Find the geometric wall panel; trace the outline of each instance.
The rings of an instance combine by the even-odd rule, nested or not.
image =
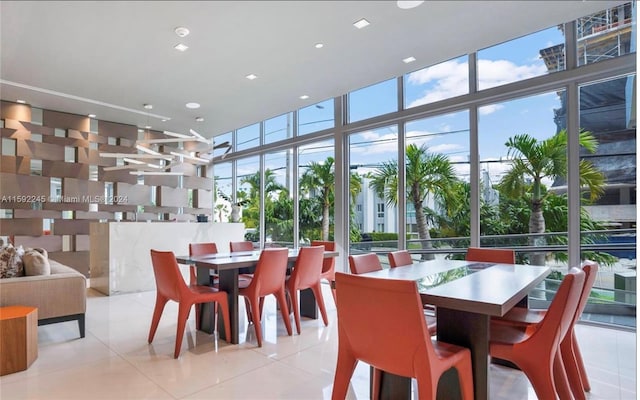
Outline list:
[[[42,125],[55,128],[64,129],[73,129],[79,131],[90,131],[90,119],[86,116],[60,112],[47,110],[43,110]]]
[[[84,234],[88,235],[89,233],[90,220],[83,220],[61,219],[55,219],[53,225],[53,229],[52,234],[57,235],[71,235]]]
[[[43,199],[48,199],[50,192],[50,179],[46,177],[12,174],[4,172],[0,174],[0,197],[4,197],[6,201],[14,201],[20,203],[28,203]],[[17,196],[16,200],[6,200],[7,198],[12,199]]]
[[[173,167],[172,172],[182,171],[185,176],[146,176],[142,179],[126,170],[104,171],[104,167],[120,165],[116,158],[100,157],[100,152],[121,153],[139,153],[134,144],[139,138],[154,139],[168,138],[162,131],[148,131],[141,135],[136,126],[107,121],[92,121],[88,116],[48,110],[41,110],[42,125],[33,123],[31,105],[0,101],[0,117],[4,126],[0,130],[0,151],[5,154],[0,159],[0,197],[4,196],[0,209],[9,210],[11,218],[0,219],[0,235],[7,236],[15,243],[30,247],[42,247],[48,250],[51,258],[71,266],[88,275],[90,223],[103,220],[154,220],[163,219],[185,221],[194,220],[196,214],[211,214],[213,180],[204,176],[204,167],[189,162]],[[161,151],[195,151],[199,143],[186,143],[177,146],[173,143],[162,147]],[[189,207],[189,192],[193,197],[193,208]],[[109,190],[114,199],[104,197]],[[207,166],[207,175],[213,169]],[[143,206],[144,212],[136,212]],[[97,126],[97,132],[91,130]]]
[[[16,235],[14,238],[14,244],[17,246],[21,245],[25,248],[29,247],[34,248],[43,248],[49,252],[62,251],[62,236],[49,235],[35,236],[27,236]]]
[[[188,200],[188,193],[187,189],[181,188],[173,188],[161,186],[157,196],[157,201],[158,205],[166,207],[167,206],[181,207],[186,205]]]

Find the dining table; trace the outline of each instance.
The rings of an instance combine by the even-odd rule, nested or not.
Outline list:
[[[197,284],[202,285],[211,285],[210,273],[213,269],[218,275],[218,289],[227,293],[230,319],[230,334],[225,333],[223,322],[217,323],[221,338],[224,337],[229,343],[236,344],[240,343],[239,336],[239,272],[241,268],[253,267],[257,265],[261,252],[260,250],[250,251],[219,253],[196,256],[176,256],[177,262],[181,264],[194,265],[197,270]],[[300,315],[314,319],[318,318],[318,310],[314,295],[310,289],[300,291]],[[200,330],[212,334],[215,329],[215,321],[213,317],[213,304],[205,303],[202,306]],[[288,249],[288,260],[289,268],[293,266],[297,258],[299,249]],[[324,251],[324,257],[336,257],[340,254],[336,251]]]
[[[490,398],[489,375],[489,338],[491,317],[502,317],[515,306],[526,307],[529,293],[546,278],[552,269],[545,266],[494,263],[440,259],[417,262],[411,265],[387,269],[361,274],[363,276],[388,279],[411,280],[416,282],[418,291],[424,304],[436,306],[437,332],[437,340],[466,347],[471,351],[474,386],[474,400],[486,400]],[[381,396],[388,399],[411,399],[411,379],[383,372]],[[461,398],[457,375],[453,370],[445,372],[438,386],[438,399],[450,399]]]

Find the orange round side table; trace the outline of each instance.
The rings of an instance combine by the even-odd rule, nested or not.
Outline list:
[[[0,376],[9,374],[25,370],[37,359],[38,351],[37,322],[38,324],[37,308],[26,306],[7,306],[5,307],[0,307]]]

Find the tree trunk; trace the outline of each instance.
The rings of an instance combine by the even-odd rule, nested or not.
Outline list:
[[[433,248],[429,231],[427,225],[426,217],[422,206],[422,202],[414,200],[413,202],[416,214],[416,219],[419,236],[421,240],[421,248],[425,250]],[[436,255],[432,254],[423,254],[421,258],[423,260],[434,260]]]
[[[324,241],[328,241],[329,239],[329,218],[330,204],[325,203],[323,206],[322,228],[322,240]]]
[[[540,234],[545,232],[545,222],[542,210],[542,202],[539,200],[532,200],[532,211],[529,222],[529,233],[536,234]],[[529,254],[531,265],[546,265],[546,252],[533,252]],[[546,245],[546,240],[544,236],[529,237],[529,245],[536,247]]]

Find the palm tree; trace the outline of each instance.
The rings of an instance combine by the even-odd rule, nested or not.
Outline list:
[[[249,192],[248,194],[243,190],[238,191],[237,195],[238,199],[242,199],[242,204],[248,204],[247,208],[243,210],[243,214],[242,219],[245,223],[246,227],[259,228],[260,204],[260,180],[261,176],[259,171],[244,177],[240,180],[240,184],[247,184],[249,187]],[[265,202],[269,204],[272,200],[269,194],[273,194],[286,189],[285,187],[276,181],[276,174],[269,169],[265,169]],[[268,209],[268,204],[262,206]]]
[[[300,180],[300,186],[302,190],[310,194],[314,192],[319,192],[318,199],[320,200],[322,208],[322,240],[326,241],[329,240],[330,224],[330,210],[334,203],[335,183],[335,169],[334,167],[335,161],[333,157],[328,157],[324,162],[312,162],[308,165]],[[352,203],[354,202],[358,194],[361,190],[361,179],[356,173],[350,173],[350,184],[349,189]]]
[[[407,202],[412,204],[415,210],[418,233],[423,249],[432,249],[431,237],[428,229],[426,215],[424,209],[424,202],[429,194],[433,195],[435,200],[441,204],[447,204],[451,189],[457,180],[453,167],[447,157],[442,154],[430,153],[425,145],[419,147],[413,143],[406,147],[406,178]],[[378,196],[386,199],[387,203],[394,206],[398,204],[398,165],[397,160],[391,160],[383,163],[372,175],[373,179],[370,183],[370,187],[375,190]],[[423,255],[423,259],[435,259],[433,254]]]
[[[529,233],[540,234],[545,232],[545,222],[543,214],[543,204],[548,195],[542,182],[544,178],[552,180],[567,177],[567,130],[562,130],[553,136],[544,140],[539,140],[527,134],[520,134],[508,139],[505,145],[508,149],[508,157],[511,158],[512,167],[503,177],[498,185],[502,192],[511,197],[524,197],[529,199],[531,207],[531,212],[529,220]],[[587,187],[590,193],[590,199],[595,201],[604,191],[604,175],[588,161],[582,159],[579,166],[580,182],[581,187]],[[579,134],[579,144],[590,153],[595,153],[598,144],[591,132],[582,130]],[[530,257],[531,265],[545,265],[545,253],[535,253]],[[529,242],[532,246],[545,245],[544,237],[530,237]]]

